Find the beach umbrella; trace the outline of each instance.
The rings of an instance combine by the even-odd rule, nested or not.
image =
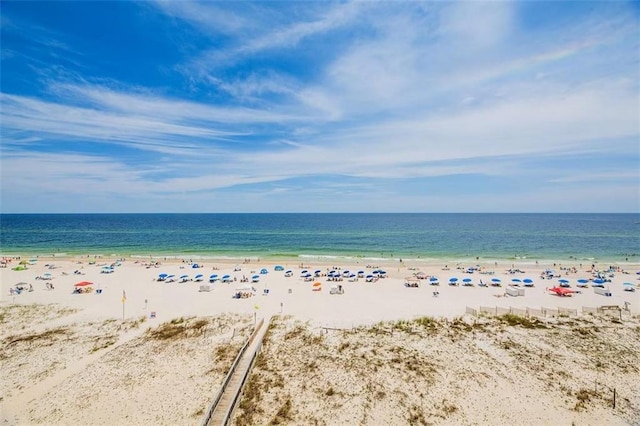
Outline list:
[[[492,278],[491,281],[495,283],[500,283],[501,281],[501,279],[497,278]]]
[[[203,274],[199,274],[195,276],[195,279],[199,279],[203,278]]]
[[[438,280],[438,278],[434,276],[433,276],[428,279],[432,282],[437,282]]]
[[[268,270],[266,268],[262,268],[264,269],[261,269],[260,274],[268,274]]]
[[[594,278],[593,283],[598,284],[604,284],[605,281],[603,279],[597,278],[599,279],[595,279]]]
[[[165,278],[169,275],[165,273],[161,273],[160,275],[159,273],[159,278]]]
[[[470,278],[465,278],[462,280],[464,283],[468,283],[467,284],[472,282],[472,279]]]
[[[454,277],[453,277],[449,279],[449,283],[450,282],[454,283],[458,281],[458,278]]]
[[[188,275],[184,274],[185,275],[181,275],[180,278],[188,278]]]
[[[585,284],[589,282],[589,280],[585,279],[578,279],[577,282],[583,284]]]
[[[527,279],[523,279],[523,283],[528,284],[534,283],[533,282],[533,280],[532,279],[526,278]]]
[[[75,284],[75,287],[82,287],[86,286],[93,285],[93,283],[88,281],[83,281]]]
[[[309,270],[304,269],[306,270],[302,270],[301,272],[301,275],[303,275],[309,272],[307,271]]]
[[[516,283],[520,283],[523,281],[519,280],[521,279],[515,278],[511,280],[512,282]]]
[[[314,282],[313,285],[313,287],[320,287],[322,284],[319,282]]]

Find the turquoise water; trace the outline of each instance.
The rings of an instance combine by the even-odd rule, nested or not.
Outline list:
[[[236,258],[337,257],[428,259],[502,259],[607,260],[636,262],[640,260],[640,215],[636,214],[1,214],[0,219],[0,251],[4,254],[87,254],[191,257],[195,258],[224,257]]]

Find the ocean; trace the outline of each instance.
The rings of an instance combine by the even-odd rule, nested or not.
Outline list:
[[[306,259],[321,258],[410,259],[463,261],[477,259],[564,260],[640,262],[640,214],[423,214],[419,213],[377,214],[358,213],[340,214],[293,214],[0,214],[0,252],[4,255],[98,255],[175,257],[195,259],[212,258],[295,258]]]

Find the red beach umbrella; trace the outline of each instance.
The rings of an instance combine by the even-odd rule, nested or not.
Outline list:
[[[83,281],[75,284],[76,287],[82,287],[86,286],[93,285],[93,283],[88,281]]]

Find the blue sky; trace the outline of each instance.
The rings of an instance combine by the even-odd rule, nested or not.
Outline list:
[[[640,211],[640,9],[635,2],[391,2],[236,1],[232,2],[3,1],[1,9],[1,212],[636,212]]]

